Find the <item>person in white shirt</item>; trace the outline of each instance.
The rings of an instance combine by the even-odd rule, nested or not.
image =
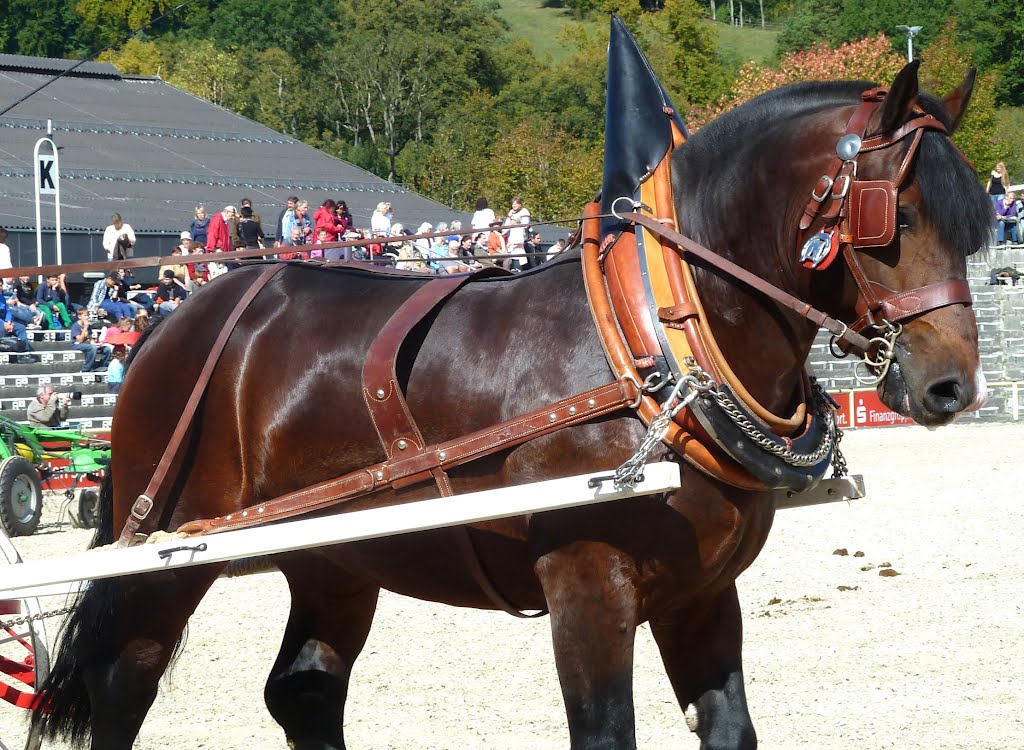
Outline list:
[[[10,248],[6,245],[6,241],[9,235],[6,229],[0,227],[0,269],[4,269],[13,267],[11,256]]]
[[[511,209],[506,218],[508,252],[513,255],[525,253],[526,233],[526,227],[530,222],[531,217],[529,210],[524,207],[521,197],[517,196],[512,199]],[[525,258],[512,258],[513,266],[512,270],[516,271],[525,266]]]
[[[475,211],[472,217],[470,226],[474,231],[489,230],[491,223],[496,219],[493,209],[489,208],[487,199],[484,197],[479,197],[476,202],[475,207]]]
[[[108,256],[108,260],[121,260],[131,256],[131,249],[137,241],[132,227],[124,221],[119,213],[114,213],[111,218],[112,223],[104,230],[103,244]]]
[[[547,255],[546,260],[551,260],[565,250],[566,246],[566,241],[560,237],[549,249]]]
[[[387,202],[379,202],[371,217],[371,230],[374,236],[386,236],[390,235],[392,210],[391,204]]]

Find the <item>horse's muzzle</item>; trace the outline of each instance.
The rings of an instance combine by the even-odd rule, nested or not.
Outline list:
[[[878,387],[879,396],[886,406],[924,426],[935,427],[947,424],[962,412],[979,408],[986,398],[985,380],[979,369],[974,373],[952,370],[923,378],[921,385],[913,384],[898,356],[892,365],[886,378]]]

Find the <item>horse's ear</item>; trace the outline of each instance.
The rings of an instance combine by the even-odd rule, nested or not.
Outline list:
[[[907,64],[897,75],[884,100],[879,132],[884,133],[892,132],[905,120],[916,100],[919,92],[918,73],[919,61],[914,61]]]
[[[977,73],[976,68],[970,67],[964,80],[956,89],[945,96],[942,100],[949,114],[951,122],[949,132],[950,136],[956,131],[961,123],[970,101]]]

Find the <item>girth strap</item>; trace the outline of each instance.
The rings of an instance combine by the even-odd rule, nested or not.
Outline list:
[[[151,511],[172,463],[175,458],[221,355],[241,316],[264,287],[286,264],[278,262],[263,272],[241,298],[226,320],[218,336],[210,350],[203,368],[154,473],[143,494],[138,497],[133,505],[124,527],[116,543],[118,547],[127,546]]]
[[[394,312],[371,344],[362,369],[362,388],[363,398],[388,460],[401,456],[414,456],[424,452],[425,443],[410,411],[396,373],[396,365],[400,349],[409,334],[428,314],[465,284],[481,275],[494,275],[493,268],[471,274],[457,275],[433,279],[424,284]],[[456,526],[451,531],[469,570],[477,584],[495,606],[517,617],[534,617],[546,614],[546,610],[526,616],[502,594],[486,572],[466,526]],[[442,467],[429,471],[442,497],[449,497],[453,494],[448,476]]]

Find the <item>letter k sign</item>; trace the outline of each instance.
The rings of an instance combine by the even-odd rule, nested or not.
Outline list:
[[[38,186],[39,194],[52,195],[57,193],[55,182],[57,175],[55,156],[39,156]]]

